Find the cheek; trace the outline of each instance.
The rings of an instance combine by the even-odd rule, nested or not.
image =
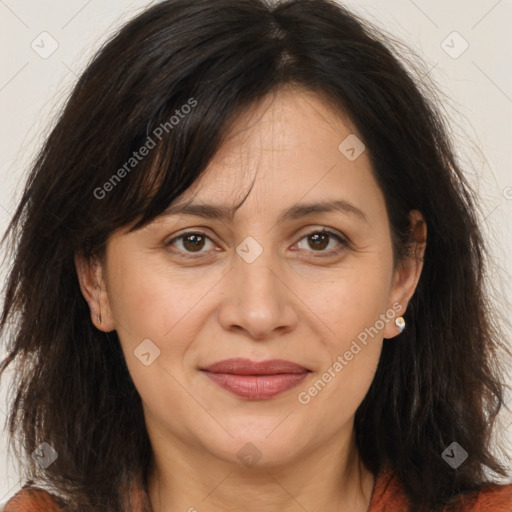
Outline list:
[[[197,280],[170,272],[169,267],[149,259],[120,260],[109,280],[109,300],[114,319],[133,341],[149,338],[154,339],[156,343],[160,344],[175,331],[183,328],[187,323],[187,317],[211,286],[210,282],[203,279]]]
[[[197,337],[205,317],[210,311],[205,312],[213,285],[219,278],[216,272],[210,272],[208,277],[202,276],[199,280],[191,274],[187,276],[169,272],[168,267],[158,263],[139,260],[117,260],[115,267],[109,274],[109,301],[116,328],[127,365],[133,380],[141,395],[150,397],[163,386],[175,392],[176,383],[165,370],[180,378],[178,369],[189,350],[192,343]],[[146,363],[154,361],[145,367],[144,358]],[[149,352],[150,356],[140,357]]]
[[[302,393],[297,399],[307,414],[316,416],[326,432],[332,432],[350,420],[363,400],[373,380],[382,349],[384,324],[380,318],[386,311],[387,288],[367,276],[363,279],[355,278],[345,280],[342,286],[332,286],[328,301],[316,295],[318,316],[329,329],[325,335],[321,337],[323,356],[323,364],[307,388],[301,388]]]
[[[181,361],[189,340],[193,333],[186,333],[188,315],[196,299],[185,287],[178,284],[161,270],[139,262],[130,266],[124,262],[116,270],[117,279],[112,277],[109,282],[112,293],[111,307],[125,360],[134,385],[142,399],[147,414],[151,414],[155,411],[171,411],[179,416],[187,414],[188,401],[179,383],[184,379],[175,370],[176,362]],[[165,420],[171,425],[171,417]]]
[[[392,265],[386,261],[367,264],[362,261],[345,270],[335,279],[330,279],[325,282],[317,281],[314,291],[309,286],[309,291],[305,296],[307,305],[317,318],[316,323],[322,327],[331,357],[335,357],[349,349],[352,341],[357,339],[362,342],[381,337],[385,326],[381,318],[388,307]]]
[[[165,312],[172,316],[176,310],[170,300],[176,294],[163,285],[163,283],[152,274],[136,269],[128,269],[123,272],[119,271],[119,279],[112,280],[109,292],[109,300],[114,320],[122,332],[134,341],[140,338],[160,337],[162,332],[165,328],[164,321],[166,317]]]
[[[318,282],[313,294],[309,293],[307,304],[317,317],[316,323],[320,328],[322,333],[320,337],[324,354],[323,363],[315,381],[304,392],[299,402],[311,407],[310,411],[325,417],[325,421],[331,421],[328,414],[337,415],[337,424],[342,424],[353,414],[364,398],[374,377],[382,348],[384,327],[390,320],[385,315],[388,307],[389,291],[392,269],[392,260],[385,258],[382,252],[380,257],[369,255],[366,259],[362,258],[350,268],[346,267],[337,279],[322,283]],[[332,412],[325,414],[326,408]],[[336,404],[333,410],[330,404]]]

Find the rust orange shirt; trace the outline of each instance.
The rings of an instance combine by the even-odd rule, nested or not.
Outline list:
[[[379,474],[375,481],[368,512],[408,512],[408,501],[398,480],[388,469]],[[461,511],[468,512],[512,512],[512,484],[506,485],[489,485],[482,488],[479,492],[466,495],[460,497]],[[47,491],[30,486],[25,486],[9,500],[3,512],[57,512],[61,510],[58,504],[58,499]],[[132,502],[137,504],[138,510],[145,512],[151,510],[146,492],[142,491],[134,491]]]

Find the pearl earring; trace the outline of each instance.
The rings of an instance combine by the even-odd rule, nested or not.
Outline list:
[[[101,316],[99,313],[97,316],[97,320],[100,325],[101,323]]]
[[[405,321],[403,317],[402,316],[395,318],[395,324],[400,331],[401,333],[405,328]]]

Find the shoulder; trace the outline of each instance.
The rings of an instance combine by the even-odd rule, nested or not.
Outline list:
[[[461,509],[465,512],[512,512],[512,483],[506,485],[488,484],[484,486],[477,492],[466,495],[460,497]]]
[[[447,507],[445,511],[470,512],[512,512],[512,483],[507,485],[489,484],[484,485],[477,491],[461,495],[454,499],[452,506]],[[368,512],[387,512],[391,511],[401,512],[409,510],[410,503],[397,476],[389,469],[389,468],[384,470],[377,476]]]
[[[410,502],[407,497],[398,478],[389,467],[382,469],[376,477],[370,501],[368,512],[387,512],[391,511],[395,512],[408,510],[410,506]]]
[[[60,500],[55,496],[46,490],[30,485],[26,485],[11,498],[7,502],[0,511],[5,512],[59,512],[62,508],[59,503]]]

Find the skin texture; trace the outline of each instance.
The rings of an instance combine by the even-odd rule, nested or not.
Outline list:
[[[231,510],[282,512],[312,510],[366,512],[375,479],[359,462],[354,440],[353,418],[373,379],[383,342],[392,343],[399,330],[391,319],[307,405],[298,402],[298,393],[308,390],[365,329],[375,325],[381,314],[400,306],[403,315],[419,279],[426,240],[426,226],[419,212],[411,212],[414,241],[412,256],[395,268],[385,200],[374,178],[366,151],[351,162],[337,147],[354,129],[333,112],[325,100],[309,91],[284,88],[253,107],[235,121],[227,139],[199,181],[174,203],[237,205],[246,195],[253,180],[255,185],[231,221],[186,215],[164,216],[133,234],[122,230],[110,237],[104,262],[76,260],[82,291],[90,306],[92,320],[100,331],[117,330],[132,379],[143,400],[146,424],[154,452],[154,462],[149,478],[149,494],[154,511],[179,510],[222,511],[228,503]],[[214,384],[199,368],[230,357],[244,357],[259,361],[276,358],[291,360],[312,370],[302,384],[268,400],[247,400],[234,395]],[[277,222],[280,212],[298,203],[343,199],[365,213],[366,221],[349,212],[316,213],[299,219]],[[144,339],[149,339],[161,350],[158,358],[145,367],[133,352]],[[251,263],[246,262],[235,250],[250,235],[264,251]],[[249,468],[236,455],[250,441],[262,458]],[[332,235],[322,244],[307,236],[326,228],[350,240],[345,247]],[[208,238],[194,246],[183,238],[166,247],[166,242],[191,231],[204,233]]]

